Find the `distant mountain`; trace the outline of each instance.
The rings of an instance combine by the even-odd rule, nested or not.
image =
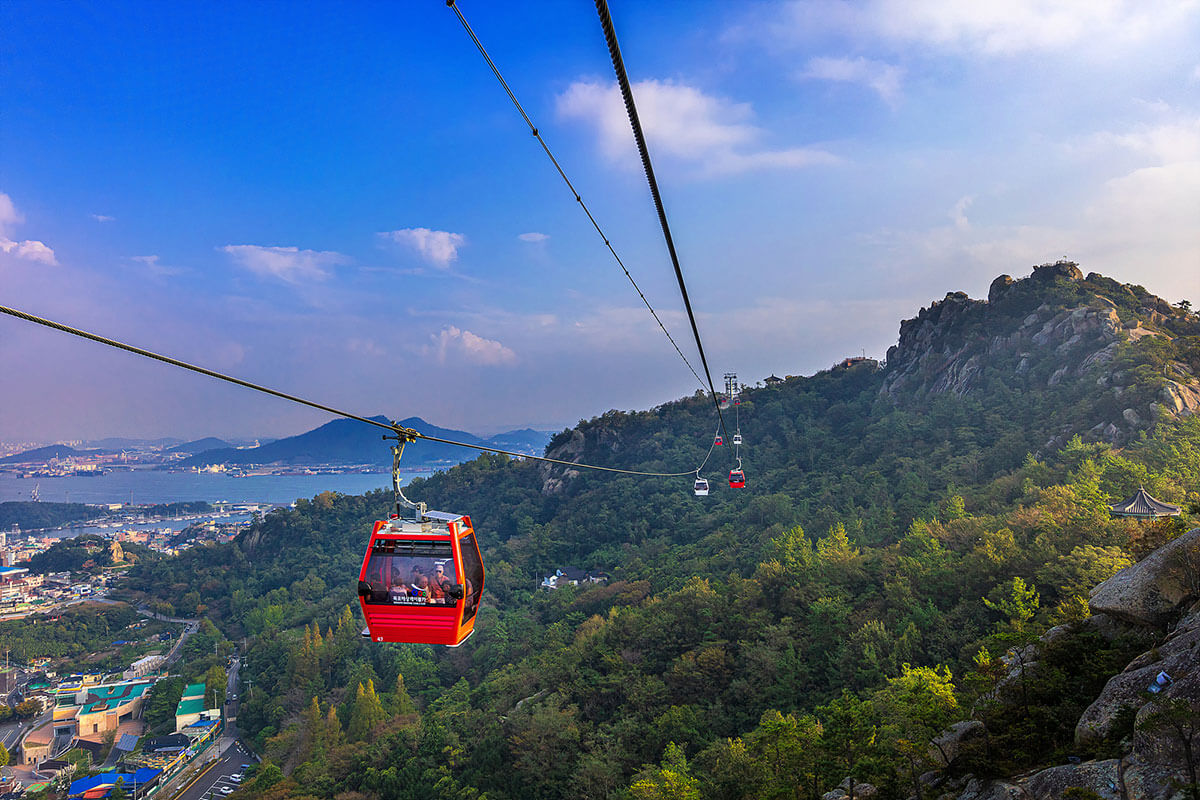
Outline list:
[[[214,464],[368,464],[386,468],[391,465],[390,445],[381,439],[383,431],[354,420],[335,420],[309,432],[248,449],[221,448],[205,451],[178,463],[182,466],[188,467]],[[513,432],[486,440],[468,432],[441,428],[416,417],[399,421],[398,425],[414,428],[430,436],[503,449],[518,449],[491,442],[501,440],[527,448],[538,446],[537,436],[528,436],[523,432]],[[426,441],[419,441],[406,446],[404,461],[405,466],[448,466],[475,458],[478,453],[467,448]],[[383,423],[390,422],[387,417],[378,416],[370,418]],[[542,448],[550,437],[542,438]]]
[[[556,432],[552,431],[541,431],[527,428],[501,433],[486,439],[487,445],[500,449],[531,455],[541,455],[544,451],[547,444]]]
[[[95,455],[105,452],[100,450],[77,450],[66,445],[56,444],[37,448],[5,457],[0,459],[0,464],[17,463],[43,463],[52,459],[72,456]]]
[[[230,443],[214,437],[205,437],[205,438],[177,445],[164,451],[169,454],[176,453],[182,453],[193,455],[216,449],[226,449],[231,447]]]

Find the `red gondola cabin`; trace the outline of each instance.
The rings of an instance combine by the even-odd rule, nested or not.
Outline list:
[[[743,470],[739,469],[735,469],[730,472],[729,477],[729,484],[731,488],[745,488],[745,478]]]
[[[368,629],[363,632],[373,641],[435,644],[457,646],[472,633],[484,582],[484,570],[471,522],[468,516],[431,511],[418,520],[393,518],[375,523],[359,575],[358,594]]]

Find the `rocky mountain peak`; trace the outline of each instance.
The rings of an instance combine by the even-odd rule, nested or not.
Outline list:
[[[1041,392],[1061,386],[1089,399],[1103,415],[1063,434],[1086,433],[1119,444],[1164,416],[1182,416],[1200,411],[1200,382],[1195,378],[1196,366],[1186,359],[1150,353],[1155,339],[1172,343],[1200,335],[1200,321],[1183,306],[1176,308],[1138,286],[1123,285],[1095,273],[1085,275],[1074,262],[1060,261],[1035,267],[1031,275],[1021,280],[1002,274],[991,283],[986,301],[972,299],[962,292],[951,292],[900,325],[899,343],[889,349],[882,395],[901,405],[948,393],[958,396],[986,395],[1002,383],[1006,390]],[[1135,383],[1132,373],[1144,363],[1162,371],[1156,393],[1142,398],[1128,388]]]

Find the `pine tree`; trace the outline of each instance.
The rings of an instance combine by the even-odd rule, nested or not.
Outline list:
[[[340,746],[343,742],[344,738],[341,724],[335,708],[331,705],[326,717],[324,731],[324,741],[327,749],[332,750]]]
[[[302,727],[301,734],[305,742],[303,761],[313,754],[321,752],[325,745],[324,739],[325,727],[318,698],[314,695],[311,703],[304,713],[302,719]]]
[[[368,679],[366,688],[359,682],[355,699],[352,706],[346,733],[349,739],[353,741],[365,740],[369,735],[372,729],[387,716],[375,691],[373,681]]]
[[[396,685],[393,700],[393,711],[394,715],[410,715],[416,713],[416,707],[407,691],[402,673],[398,673],[396,681]]]

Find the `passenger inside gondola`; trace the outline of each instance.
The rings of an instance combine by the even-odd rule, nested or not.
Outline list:
[[[435,567],[435,574],[429,585],[429,593],[432,604],[446,604],[447,590],[452,582],[445,576],[445,568],[443,563],[437,563]]]
[[[429,581],[425,574],[420,564],[414,564],[412,568],[412,577],[409,584],[412,590],[411,594],[413,597],[428,598]]]

